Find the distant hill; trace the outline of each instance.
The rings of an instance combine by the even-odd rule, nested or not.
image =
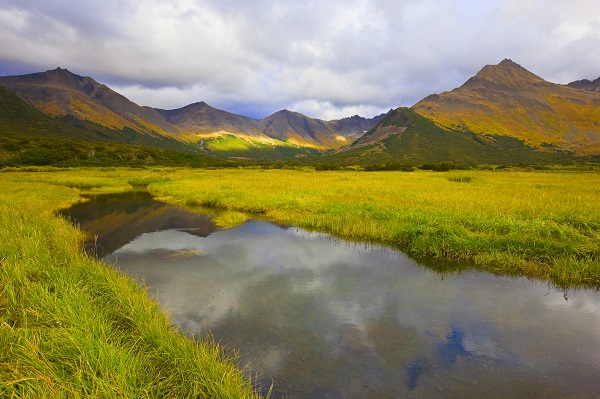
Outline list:
[[[296,144],[305,143],[309,143],[310,145],[324,148],[337,147],[341,146],[340,140],[346,141],[341,138],[338,140],[336,133],[322,120],[310,118],[300,113],[287,110],[281,110],[259,121],[256,126],[262,131],[269,136],[282,141],[288,141]]]
[[[568,86],[577,89],[589,91],[594,92],[600,92],[600,78],[598,78],[593,81],[586,79],[575,81],[568,84],[566,85]]]
[[[385,114],[381,114],[372,118],[367,118],[356,115],[342,119],[329,121],[328,123],[331,127],[333,131],[339,132],[340,135],[344,136],[352,141],[360,137],[370,130],[387,115]]]
[[[553,146],[581,155],[600,154],[600,94],[576,89],[548,82],[510,60],[505,60],[496,65],[487,65],[460,87],[448,92],[428,96],[412,107],[419,114],[429,118],[441,126],[461,130],[470,131],[484,135],[496,135],[517,138],[529,145],[538,148]]]
[[[170,110],[157,109],[158,113],[168,122],[189,134],[203,136],[216,133],[237,134],[257,138],[262,138],[266,135],[253,125],[259,121],[214,108],[203,102],[197,102],[178,109]]]
[[[482,135],[457,129],[442,128],[432,121],[409,108],[402,107],[391,111],[370,131],[350,145],[332,154],[323,155],[319,160],[323,163],[369,165],[397,163],[406,164],[441,163],[466,164],[494,163],[499,164],[536,163],[551,163],[571,160],[570,156],[561,151],[541,150],[534,148],[515,138],[504,136]]]
[[[349,144],[374,126],[385,115],[380,115],[369,119],[359,116],[355,116],[338,120],[329,121],[325,121],[308,117],[300,113],[287,110],[281,110],[259,121],[254,125],[259,129],[269,136],[283,141],[287,141],[297,144],[307,143],[313,146],[323,148],[338,148]]]

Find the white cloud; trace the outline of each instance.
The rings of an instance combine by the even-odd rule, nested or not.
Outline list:
[[[461,84],[485,65],[510,58],[542,77],[558,83],[600,76],[600,3],[583,0],[476,1],[472,0],[405,0],[392,2],[383,0],[320,1],[262,0],[251,2],[235,0],[120,1],[44,0],[0,0],[0,71],[28,73],[62,66],[76,73],[91,76],[116,89],[142,105],[172,108],[203,100],[214,106],[230,110],[256,108],[258,113],[287,108],[313,112],[309,115],[324,118],[357,110],[366,112],[413,104],[426,95],[451,89]]]
[[[389,111],[389,108],[382,108],[367,104],[363,104],[342,106],[338,106],[328,101],[321,101],[313,99],[308,100],[303,100],[291,105],[290,110],[324,120],[332,120],[341,119],[349,116],[358,115],[366,117],[372,117]]]

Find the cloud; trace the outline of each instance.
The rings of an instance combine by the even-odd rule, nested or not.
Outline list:
[[[260,0],[251,2],[236,0],[120,1],[44,0],[0,0],[0,72],[28,73],[62,66],[80,74],[93,77],[143,105],[172,108],[203,100],[214,106],[230,110],[243,110],[257,118],[282,108],[305,110],[322,119],[356,110],[378,112],[382,109],[413,104],[428,94],[449,90],[461,84],[485,65],[510,58],[544,78],[559,83],[600,76],[600,3],[583,0],[476,1],[472,0],[401,0],[392,2],[383,0],[318,1]]]

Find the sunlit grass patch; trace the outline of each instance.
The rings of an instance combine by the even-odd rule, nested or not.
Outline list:
[[[212,219],[213,223],[219,227],[227,229],[235,227],[240,225],[246,222],[249,218],[247,214],[241,212],[229,211],[220,212],[220,213]]]

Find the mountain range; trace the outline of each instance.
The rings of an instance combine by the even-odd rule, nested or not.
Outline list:
[[[49,71],[25,75],[0,77],[0,84],[11,90],[36,109],[51,116],[61,118],[69,117],[114,131],[133,131],[149,137],[168,137],[187,143],[204,142],[203,149],[210,148],[210,142],[221,136],[228,136],[229,142],[235,141],[234,147],[252,145],[261,146],[306,147],[320,149],[337,148],[350,143],[357,137],[374,126],[384,115],[370,119],[357,116],[341,120],[325,121],[314,119],[292,111],[282,110],[261,120],[245,117],[214,108],[203,102],[194,103],[178,109],[166,110],[137,105],[117,92],[89,77],[83,77],[72,73],[66,69],[57,68]]]
[[[68,139],[80,142],[99,142],[142,146],[239,159],[301,159],[308,162],[352,164],[370,164],[386,162],[420,163],[429,162],[486,163],[560,162],[571,159],[600,155],[600,78],[594,81],[582,80],[563,85],[548,82],[508,59],[496,65],[487,65],[461,86],[448,92],[430,95],[409,108],[402,107],[370,119],[358,116],[330,121],[315,119],[293,111],[282,110],[259,120],[217,109],[201,101],[178,109],[166,110],[138,105],[106,86],[89,77],[82,77],[62,68],[26,75],[0,77],[0,138],[24,136]]]

